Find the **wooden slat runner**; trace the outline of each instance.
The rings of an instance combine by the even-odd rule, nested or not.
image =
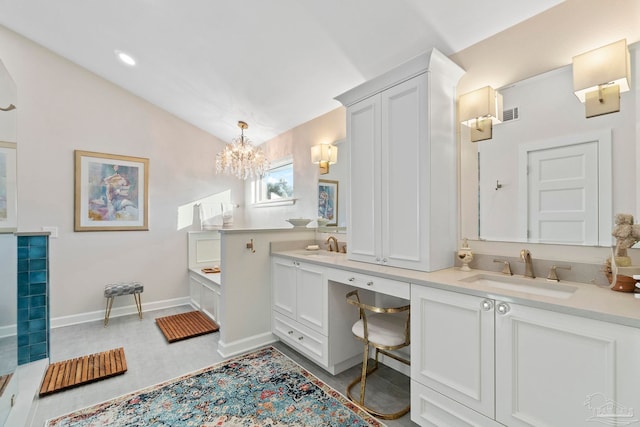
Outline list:
[[[46,395],[56,392],[103,379],[122,374],[127,371],[127,365],[123,347],[114,349],[77,358],[50,364],[46,372],[40,390],[40,396]]]
[[[169,343],[193,337],[215,332],[219,331],[219,325],[215,322],[211,320],[204,314],[198,311],[192,311],[175,315],[163,317],[155,319],[158,326],[164,335]]]
[[[11,373],[6,375],[0,376],[0,397],[3,394],[13,374],[14,373]]]

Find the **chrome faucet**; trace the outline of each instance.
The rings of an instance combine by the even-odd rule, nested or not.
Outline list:
[[[535,273],[534,275],[533,268],[531,254],[529,250],[523,249],[522,249],[520,253],[520,258],[522,262],[525,262],[525,270],[524,277],[535,278]]]
[[[333,236],[329,236],[327,239],[326,243],[328,244],[328,249],[329,251],[333,251],[332,241],[335,245],[335,251],[338,252],[339,252],[338,243],[337,239]]]
[[[502,263],[503,265],[502,274],[509,275],[513,275],[513,274],[510,267],[509,260],[495,259],[492,261],[495,263]]]

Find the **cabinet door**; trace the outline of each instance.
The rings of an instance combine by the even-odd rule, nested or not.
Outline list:
[[[204,284],[201,289],[201,306],[200,308],[202,312],[212,319],[217,321],[216,316],[217,295],[214,290],[210,287]]]
[[[297,305],[296,310],[297,316],[297,320],[304,325],[321,332],[327,333],[327,283],[323,269],[310,264],[299,263],[297,267]]]
[[[295,320],[296,314],[296,262],[285,259],[274,258],[272,262],[272,301],[273,309]]]
[[[412,284],[411,291],[411,378],[426,386],[443,394],[454,400],[491,418],[494,418],[494,324],[493,301],[482,298]]]
[[[347,109],[347,135],[350,146],[350,183],[351,187],[348,211],[348,255],[350,259],[374,263],[379,261],[381,253],[381,210],[380,197],[381,173],[380,150],[380,97],[376,95],[353,105]]]
[[[190,295],[191,303],[195,308],[200,309],[201,305],[201,292],[202,284],[194,275],[190,275],[189,279]]]
[[[417,269],[425,269],[427,252],[426,247],[428,236],[423,225],[429,215],[427,202],[429,197],[427,185],[429,179],[428,156],[428,140],[426,133],[427,105],[427,74],[412,78],[381,93],[381,135],[382,160],[381,164],[382,180],[381,185],[382,215],[382,259],[384,263],[399,267]]]
[[[611,425],[626,425],[639,420],[640,398],[640,368],[636,360],[640,352],[640,329],[512,304],[501,310],[496,305],[496,420],[510,426],[584,426],[593,421]]]

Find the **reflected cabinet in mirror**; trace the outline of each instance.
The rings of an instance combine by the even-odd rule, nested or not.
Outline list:
[[[493,126],[493,138],[476,143],[470,143],[468,128],[461,127],[461,237],[483,240],[597,246],[612,246],[613,213],[632,213],[639,219],[636,210],[636,153],[638,117],[637,96],[637,63],[639,47],[637,43],[629,46],[632,68],[632,91],[620,94],[620,112],[589,118],[585,118],[585,107],[574,94],[571,64],[501,88],[505,116],[503,122]]]
[[[1,60],[0,61],[0,296],[0,426],[4,425],[11,409],[12,397],[17,394],[17,377],[13,375],[17,365],[17,245],[14,233],[16,224],[16,184],[15,180],[16,154],[16,125],[17,103],[16,86]]]

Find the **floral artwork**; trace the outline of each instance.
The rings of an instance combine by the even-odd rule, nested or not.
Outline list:
[[[324,180],[319,180],[318,187],[318,217],[323,218],[329,221],[327,225],[332,226],[337,226],[338,205],[338,181]]]
[[[148,230],[148,196],[147,191],[148,159],[81,151],[76,151],[76,206],[75,231],[84,231]]]

